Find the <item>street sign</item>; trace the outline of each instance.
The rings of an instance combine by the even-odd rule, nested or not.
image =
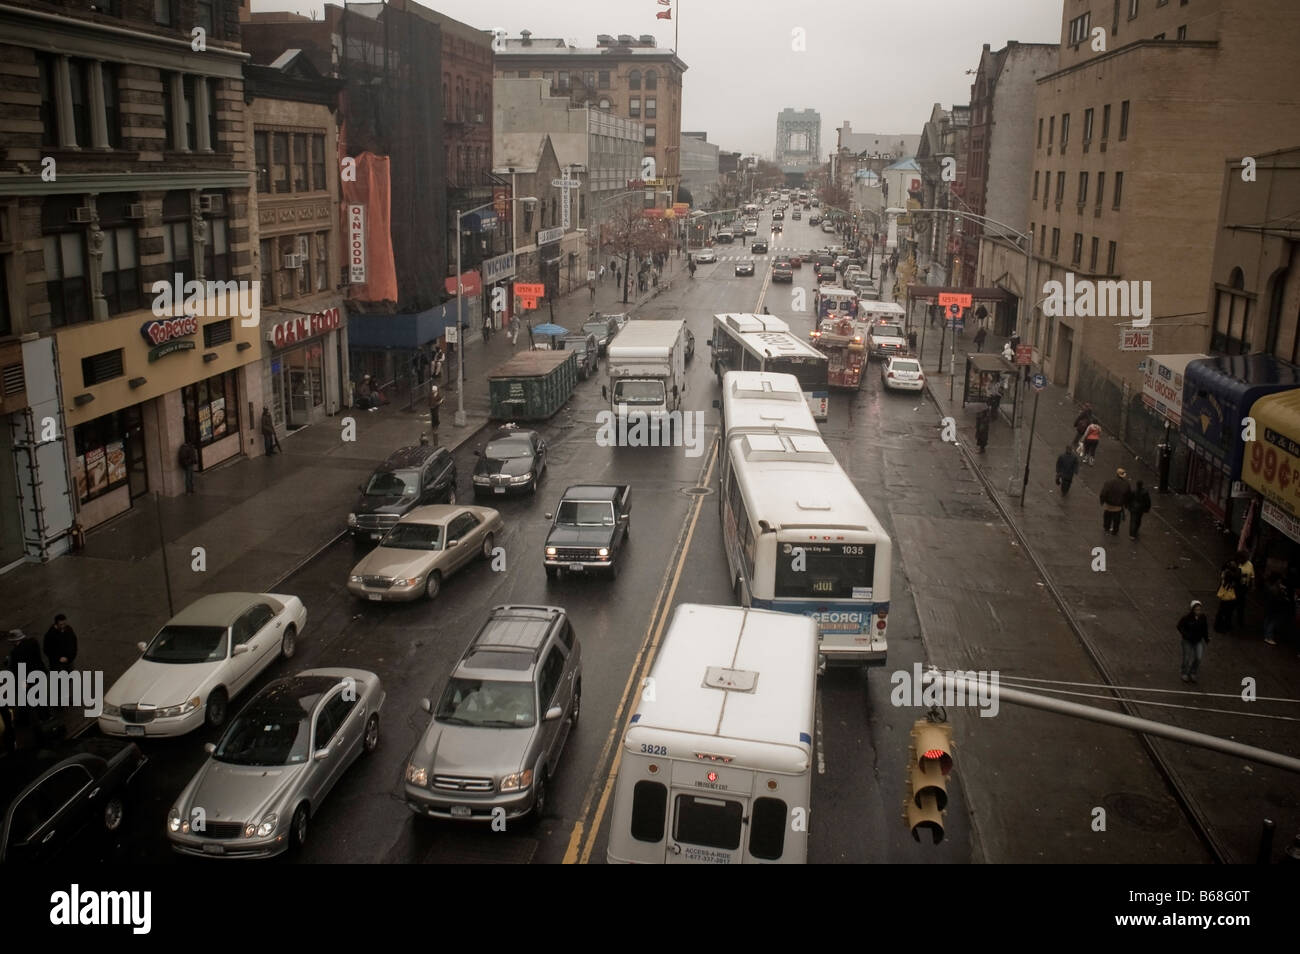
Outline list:
[[[534,297],[521,297],[521,307],[526,310],[535,310],[538,306],[538,300]]]
[[[446,340],[448,344],[454,344],[458,343],[459,337],[459,328],[453,324],[445,327],[444,332]]]
[[[516,283],[515,288],[515,294],[522,298],[540,298],[544,297],[545,291],[544,284],[538,283]]]
[[[1016,349],[1015,357],[1017,365],[1026,366],[1031,365],[1033,348],[1028,345],[1019,345]]]
[[[592,281],[596,279],[597,275],[596,270],[589,269],[587,272],[587,280]]]
[[[963,311],[963,307],[960,303],[952,302],[945,302],[941,301],[940,304],[947,306],[947,310],[950,320],[956,321],[962,317]],[[941,299],[945,297],[953,297],[951,296],[940,295]]]
[[[1153,350],[1153,333],[1151,329],[1120,328],[1121,337],[1119,349],[1126,351],[1144,351],[1148,352]]]
[[[1030,380],[1031,385],[1035,392],[1040,392],[1046,388],[1047,384],[1047,380],[1044,374],[1039,373],[1032,376]]]
[[[965,308],[972,306],[972,296],[969,294],[951,293],[940,293],[938,297],[938,304],[942,306],[959,305]]]

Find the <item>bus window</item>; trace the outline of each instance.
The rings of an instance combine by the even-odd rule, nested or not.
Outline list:
[[[737,801],[717,799],[684,794],[676,796],[673,837],[675,841],[706,847],[728,850],[735,850],[740,847],[743,818],[743,805]]]
[[[655,843],[663,841],[667,800],[667,789],[663,784],[650,781],[640,781],[635,784],[630,828],[633,838],[642,841]]]
[[[873,584],[875,546],[870,544],[822,544],[810,543],[794,544],[784,541],[781,545],[782,556],[776,562],[774,597],[778,598],[831,599],[869,599]],[[796,570],[793,549],[796,545],[803,550],[804,559],[800,569]]]
[[[752,811],[749,852],[754,858],[766,860],[779,860],[783,855],[787,812],[786,803],[779,799],[764,797],[755,800]]]

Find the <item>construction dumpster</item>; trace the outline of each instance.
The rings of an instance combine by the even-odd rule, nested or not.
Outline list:
[[[572,351],[529,351],[519,353],[492,371],[488,376],[491,417],[500,420],[543,420],[549,418],[569,400],[577,384],[577,353]]]

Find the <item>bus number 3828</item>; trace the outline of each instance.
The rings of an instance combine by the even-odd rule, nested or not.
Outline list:
[[[667,756],[668,754],[666,746],[645,744],[641,744],[640,748],[641,752],[654,755]]]

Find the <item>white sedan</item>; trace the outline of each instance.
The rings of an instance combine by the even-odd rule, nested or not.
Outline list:
[[[924,389],[925,377],[918,359],[906,357],[890,357],[881,367],[881,381],[885,388],[890,389],[920,391]]]
[[[205,724],[215,728],[225,724],[229,703],[278,657],[291,658],[307,615],[299,597],[278,594],[222,593],[201,598],[167,622],[150,643],[138,643],[142,656],[107,691],[98,724],[105,735],[136,737],[171,737],[183,735]]]
[[[715,252],[711,249],[705,248],[694,254],[694,260],[697,264],[712,263],[717,261]]]

